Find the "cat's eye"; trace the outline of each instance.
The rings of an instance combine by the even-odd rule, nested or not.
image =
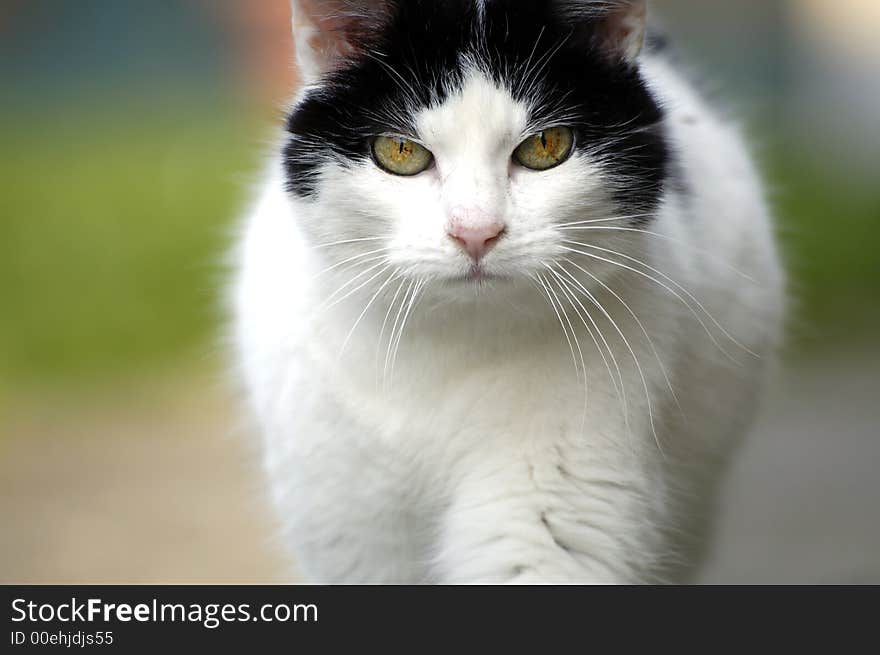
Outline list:
[[[574,144],[574,135],[571,129],[566,127],[554,127],[540,132],[531,136],[518,146],[513,155],[515,161],[523,167],[537,171],[544,171],[555,167],[566,161],[572,153]]]
[[[431,152],[421,145],[403,137],[378,136],[372,142],[372,154],[375,161],[386,172],[401,176],[414,176],[428,169],[434,160]]]

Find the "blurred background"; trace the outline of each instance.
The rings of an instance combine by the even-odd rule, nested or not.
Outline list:
[[[263,498],[255,438],[242,427],[225,370],[222,333],[225,257],[279,123],[284,101],[294,85],[287,0],[79,0],[0,0],[0,579],[0,583],[281,582],[296,578],[284,565]],[[673,34],[683,66],[743,125],[768,179],[796,302],[786,354],[757,426],[727,480],[717,545],[703,579],[707,582],[880,582],[880,431],[877,427],[880,349],[880,8],[876,0],[665,0],[654,5],[663,25]]]

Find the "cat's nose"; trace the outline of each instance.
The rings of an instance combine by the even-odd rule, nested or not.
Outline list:
[[[447,229],[448,235],[478,263],[499,240],[503,235],[506,229],[505,224],[497,217],[478,209],[456,209],[452,211],[450,223]]]

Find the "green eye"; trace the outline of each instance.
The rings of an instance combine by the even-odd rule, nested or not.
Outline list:
[[[569,158],[572,152],[574,143],[574,135],[571,129],[566,127],[557,127],[545,130],[530,137],[517,147],[514,153],[514,160],[526,168],[538,171],[548,170],[561,164]]]
[[[433,161],[433,154],[422,146],[408,139],[401,137],[391,137],[381,136],[375,138],[372,144],[372,152],[374,160],[384,170],[392,174],[403,176],[414,176],[428,169]]]

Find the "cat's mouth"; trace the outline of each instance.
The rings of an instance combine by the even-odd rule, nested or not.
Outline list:
[[[464,275],[453,279],[454,281],[462,283],[480,285],[492,282],[505,280],[505,276],[499,275],[488,271],[478,264],[471,267],[469,271]]]

